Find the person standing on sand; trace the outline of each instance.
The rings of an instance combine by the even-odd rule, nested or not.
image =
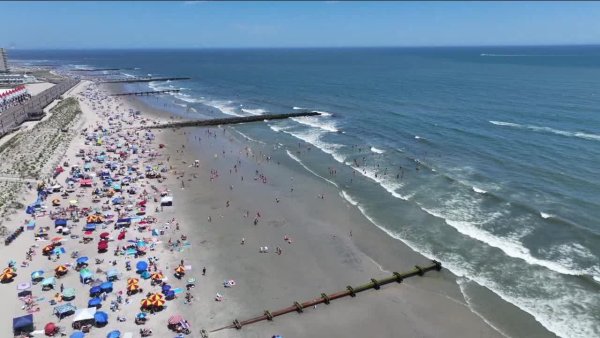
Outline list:
[[[205,276],[206,274],[206,267],[203,267],[202,271],[202,275]]]

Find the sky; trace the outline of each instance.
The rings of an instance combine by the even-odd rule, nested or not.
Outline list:
[[[345,2],[341,1],[253,2],[173,1],[169,2],[0,2],[0,47],[28,49],[161,48],[238,48],[269,47],[348,47],[522,45],[600,44],[600,2]]]

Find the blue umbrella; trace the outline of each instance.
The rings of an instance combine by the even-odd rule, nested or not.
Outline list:
[[[148,263],[145,261],[138,261],[136,265],[137,272],[138,271],[146,271],[148,267]]]
[[[102,291],[102,290],[99,286],[95,286],[91,288],[89,292],[90,294],[90,296],[96,295],[101,293]]]
[[[151,276],[150,272],[146,271],[143,271],[140,276],[144,279],[147,279],[151,277]]]
[[[102,311],[97,311],[94,315],[94,319],[97,325],[98,324],[106,324],[108,321],[108,314]]]
[[[121,335],[120,331],[116,330],[109,332],[107,336],[107,338],[120,338],[121,336]]]
[[[77,264],[84,264],[88,262],[89,258],[86,256],[81,256],[83,257],[79,257],[76,261]]]
[[[167,293],[171,288],[171,286],[167,284],[164,284],[162,287],[162,293]]]
[[[93,298],[88,301],[88,307],[94,307],[99,308],[101,305],[101,299],[99,298]]]
[[[85,338],[85,334],[83,332],[79,331],[77,331],[73,332],[70,336],[70,338]]]
[[[136,318],[141,319],[146,318],[147,315],[145,314],[147,313],[141,312],[137,314],[136,317]]]
[[[113,283],[111,282],[102,282],[104,283],[100,284],[100,287],[103,292],[109,292],[113,290]]]

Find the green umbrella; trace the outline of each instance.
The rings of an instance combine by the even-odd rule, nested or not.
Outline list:
[[[41,283],[42,286],[53,285],[54,285],[56,281],[54,277],[47,277],[49,278],[45,278]]]

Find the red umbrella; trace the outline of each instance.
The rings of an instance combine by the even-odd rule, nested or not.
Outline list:
[[[110,234],[108,232],[104,232],[100,234],[100,238],[108,238]]]
[[[98,251],[103,251],[108,249],[108,242],[104,241],[100,241],[98,244]]]
[[[51,323],[47,323],[44,328],[44,333],[49,336],[54,334],[56,330],[57,327],[56,326],[54,323],[50,322]]]

